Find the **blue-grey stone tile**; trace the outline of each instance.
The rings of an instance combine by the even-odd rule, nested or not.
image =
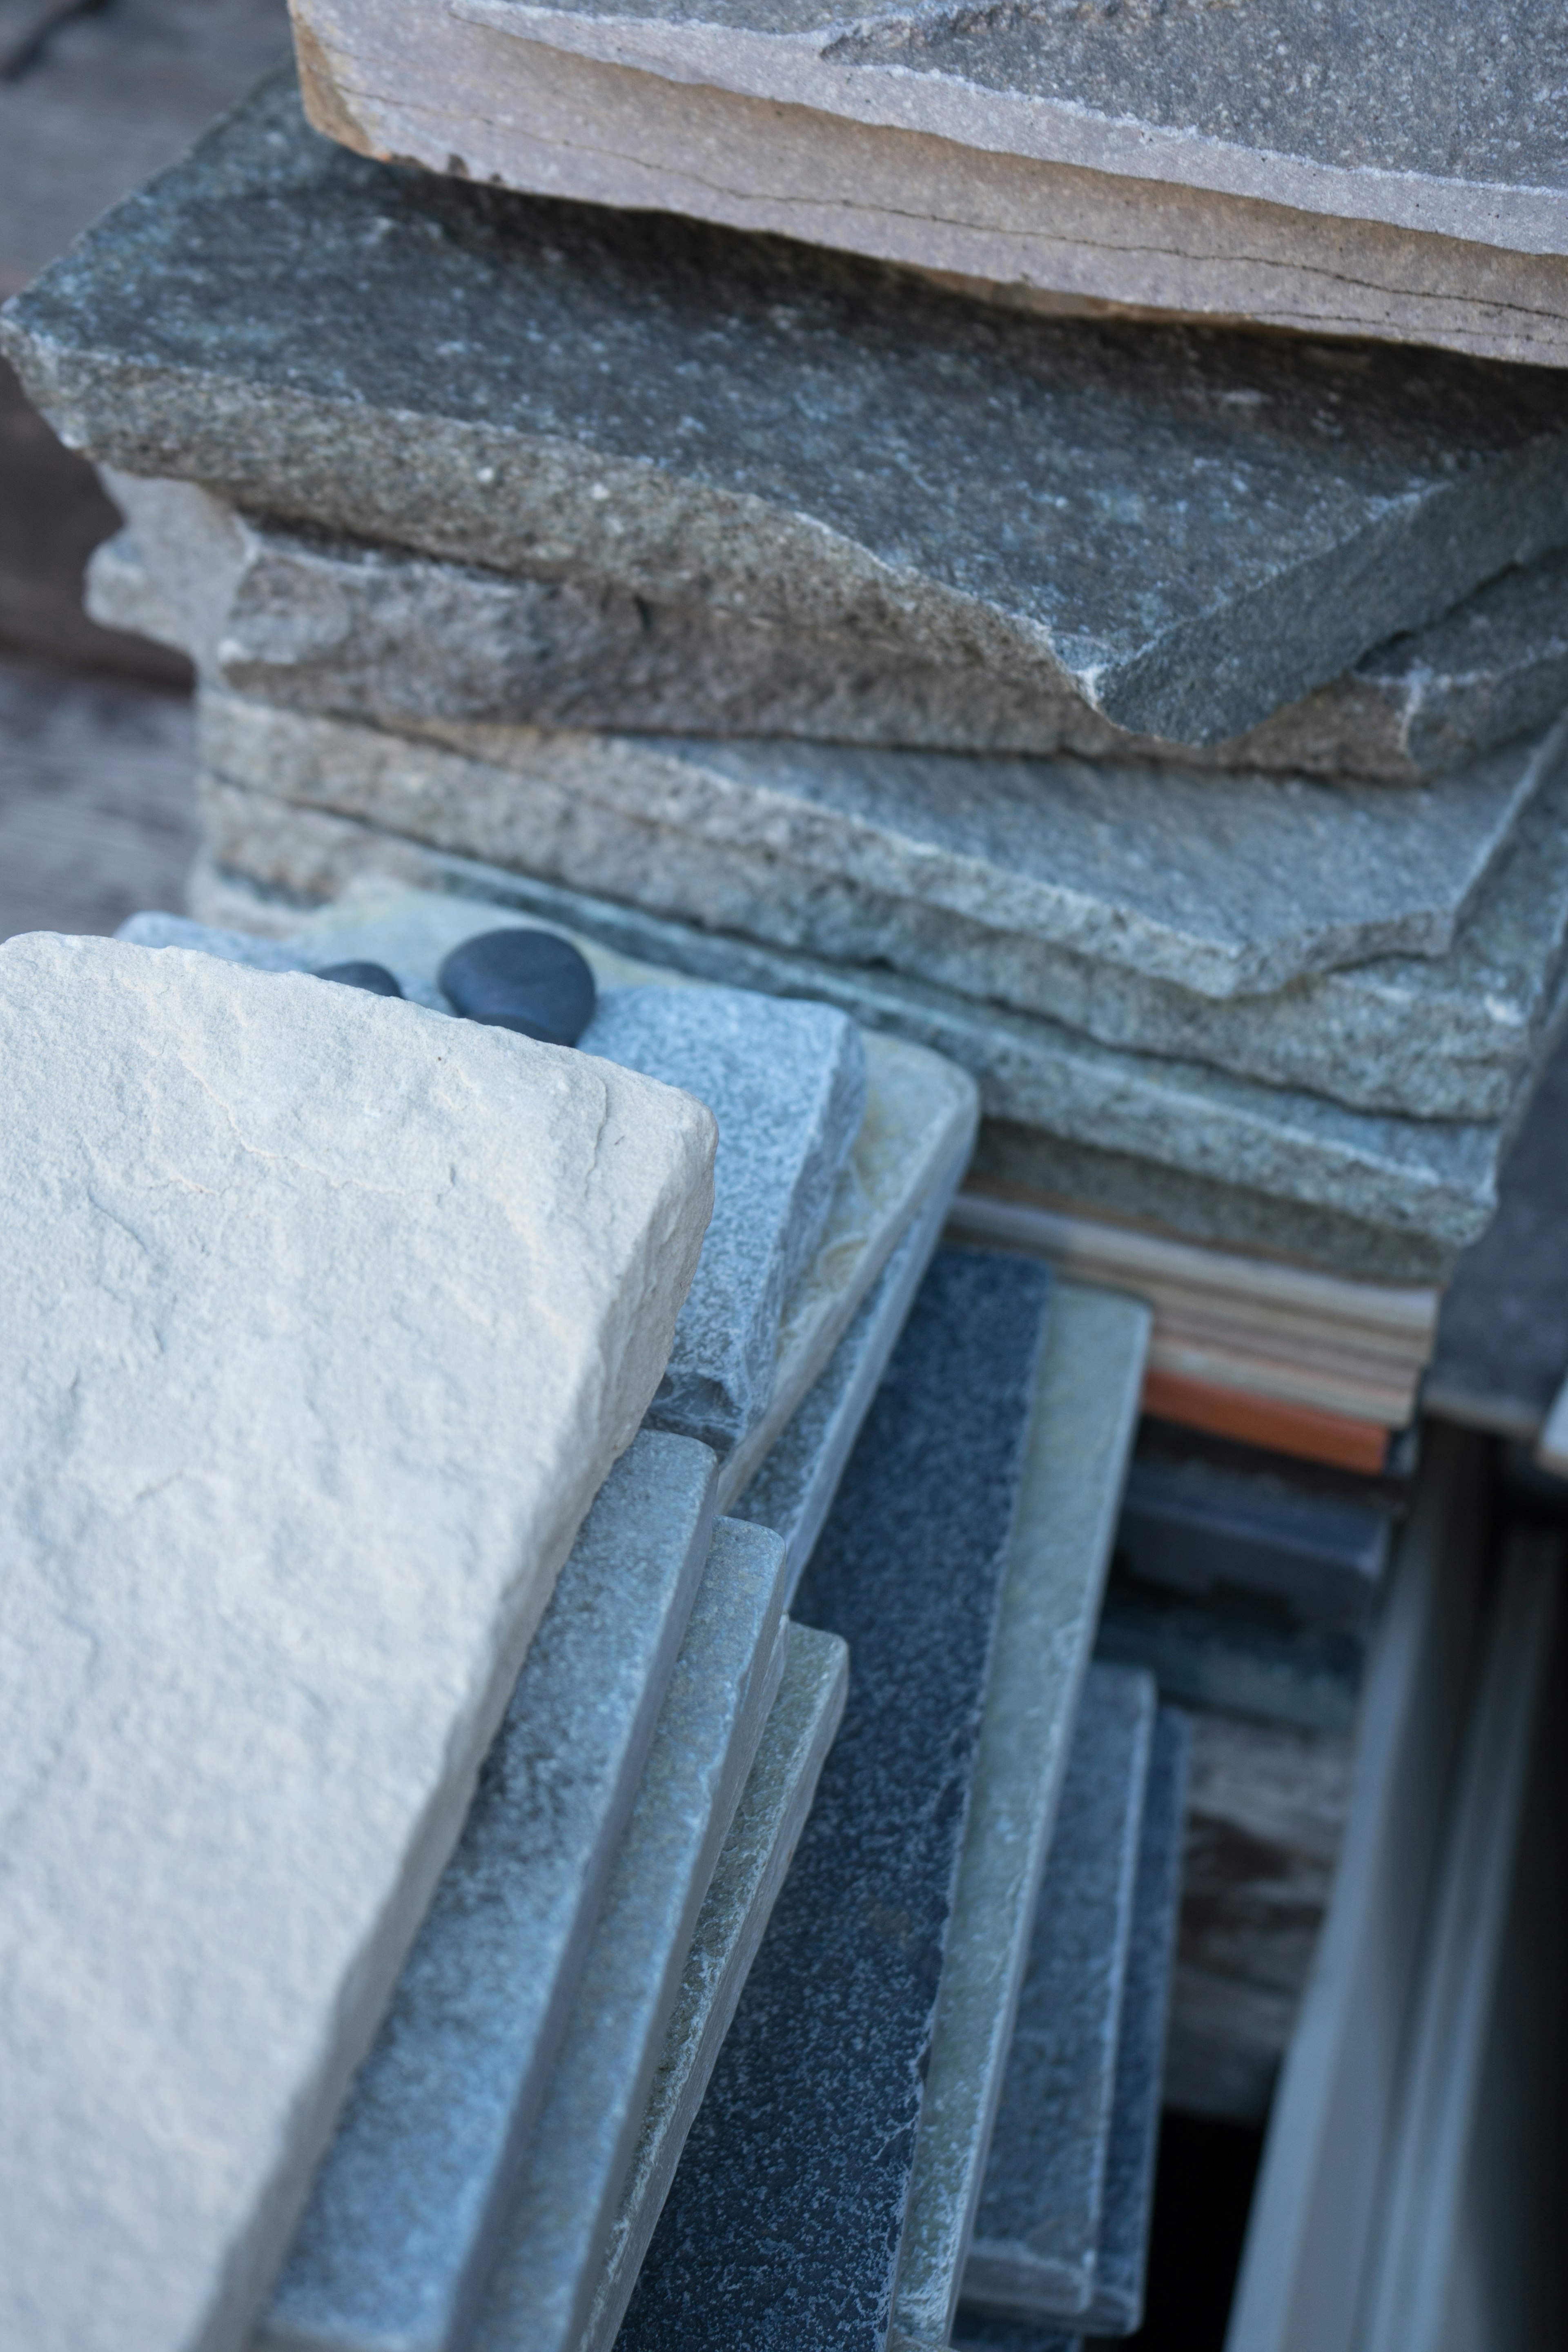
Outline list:
[[[623,2352],[746,2347],[748,2352],[879,2352],[887,2336],[927,2059],[1038,1363],[1050,1276],[1019,1257],[946,1250],[933,1260],[795,1599],[795,1616],[849,1642],[850,1702],[795,1860],[697,2119],[620,2335]]]

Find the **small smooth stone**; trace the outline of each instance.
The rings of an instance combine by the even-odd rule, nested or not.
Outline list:
[[[319,969],[315,975],[319,979],[384,997],[401,998],[404,992],[394,975],[379,963],[358,960],[341,962]]]
[[[457,1011],[467,1018],[560,1045],[574,1045],[595,1015],[596,994],[592,971],[578,950],[556,933],[507,927],[466,941],[442,962],[438,983]]]

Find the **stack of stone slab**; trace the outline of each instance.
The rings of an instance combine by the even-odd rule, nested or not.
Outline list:
[[[1386,1431],[1404,1415],[1439,1285],[1494,1212],[1498,1171],[1561,1018],[1568,917],[1562,813],[1568,444],[1550,373],[1447,354],[1019,314],[865,259],[686,221],[464,184],[477,148],[454,134],[428,173],[371,161],[316,135],[279,82],[96,230],[7,312],[7,349],[65,436],[113,468],[132,529],[98,569],[99,610],[189,644],[205,675],[203,911],[234,919],[237,885],[307,903],[368,868],[477,890],[700,977],[837,1003],[866,1025],[935,1045],[977,1076],[986,1115],[975,1177],[1003,1201],[1094,1212],[1348,1278],[1368,1291],[1365,1314],[1299,1309],[1188,1338],[1190,1387],[1260,1396],[1343,1427]],[[360,72],[356,11],[313,11],[304,47],[320,123],[379,146],[367,92],[406,75],[437,122],[444,42],[467,39],[474,16],[406,8],[392,21],[393,64]],[[550,59],[554,34],[516,41],[486,20],[485,55]],[[855,88],[948,89],[948,78],[856,70]],[[704,57],[788,37],[702,26]],[[669,11],[644,21],[656,46],[682,29]]]

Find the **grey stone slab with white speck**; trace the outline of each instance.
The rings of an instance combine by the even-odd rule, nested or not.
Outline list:
[[[303,0],[293,14],[311,109],[322,130],[356,148],[512,187],[736,223],[933,268],[1050,310],[1216,313],[1337,336],[1384,336],[1553,364],[1568,347],[1568,190],[1558,117],[1564,61],[1561,29],[1523,0],[1485,19],[1439,0],[1402,16],[1394,33],[1373,0],[1334,9],[1078,6],[980,14],[953,5],[858,17],[847,8],[522,0],[410,0],[392,22],[368,0]]]
[[[696,1276],[678,1325],[669,1364],[651,1410],[653,1423],[700,1438],[727,1453],[760,1421],[772,1398],[779,1337],[786,1299],[816,1254],[837,1185],[861,1126],[867,1101],[866,1060],[857,1024],[833,1007],[761,997],[751,991],[649,986],[605,992],[579,1047],[679,1087],[709,1106],[719,1124],[714,1209]]]
[[[0,2338],[26,2352],[88,2352],[132,2340],[151,2352],[225,2352],[243,2343],[466,1811],[476,1775],[579,1524],[657,1386],[707,1219],[713,1123],[689,1099],[610,1066],[437,1020],[419,1007],[177,952],[37,934],[0,948],[0,1001],[9,1103],[0,1170],[8,1328],[0,1485],[8,1559],[5,1602],[10,1807],[0,2024],[7,2086],[0,2231]]]
[[[609,2352],[684,2146],[812,1803],[820,1770],[842,1717],[848,1685],[848,1652],[841,1638],[791,1623],[781,1686],[699,1916],[590,2310],[577,2352]]]
[[[769,1530],[721,1520],[595,1935],[581,1970],[574,2005],[504,2224],[497,2260],[470,2339],[480,2352],[574,2352],[603,2269],[606,2248],[700,1909],[779,1685],[787,1644],[783,1619],[786,1564],[782,1541]]]
[[[358,823],[209,782],[203,793],[209,838],[217,862],[268,887],[314,897],[368,871],[468,890],[535,909],[648,958],[730,984],[837,1003],[868,1031],[881,1029],[931,1048],[977,1078],[984,1113],[975,1166],[995,1181],[1068,1201],[1091,1202],[1196,1238],[1254,1246],[1343,1272],[1397,1281],[1445,1280],[1460,1249],[1484,1231],[1496,1208],[1498,1173],[1539,1066],[1568,1007],[1559,981],[1504,1118],[1448,1122],[1363,1113],[1301,1088],[1257,1083],[1180,1056],[1116,1050],[1058,1023],[1026,1016],[876,967],[841,963],[678,922],[395,837]]]
[[[1031,1931],[1096,1624],[1142,1391],[1150,1318],[1135,1301],[1059,1284],[1047,1328],[1038,1400],[1015,1528],[953,1913],[946,1950],[893,2303],[892,2340],[896,2347],[948,2343],[1031,1946]]]
[[[1435,355],[1026,317],[949,294],[874,264],[659,215],[609,213],[405,173],[352,155],[307,130],[290,84],[269,83],[176,166],[105,219],[6,310],[4,342],[31,396],[69,443],[125,471],[199,480],[249,506],[446,557],[569,577],[805,631],[853,629],[873,643],[973,662],[1080,694],[1117,724],[1187,741],[1234,736],[1508,568],[1568,542],[1568,439],[1551,377]]]
[[[713,1537],[714,1456],[690,1439],[644,1431],[611,1473],[570,1555],[485,1764],[474,1802],[372,2049],[362,2063],[261,2326],[262,2343],[429,2351],[457,2342],[471,2317],[569,2014]]]
[[[409,735],[207,694],[201,704],[208,828],[232,857],[240,790],[273,800],[284,860],[309,865],[318,814],[331,814],[790,951],[870,966],[1082,1031],[1105,1045],[1189,1058],[1374,1110],[1458,1120],[1505,1113],[1553,1013],[1568,944],[1568,769],[1561,726],[1419,793],[1237,777],[1187,777],[1177,789],[1155,769],[1070,761],[996,763],[932,755],[466,730]],[[1346,879],[1369,875],[1358,900]]]
[[[1153,1679],[1135,1670],[1096,1664],[1086,1681],[1044,1884],[962,2290],[964,2301],[1004,2316],[1057,2322],[1086,2313],[1093,2297],[1140,1845],[1156,1708]]]
[[[1501,743],[1545,729],[1568,703],[1568,561],[1557,553],[1502,575],[1425,627],[1374,648],[1345,675],[1226,744],[1180,749],[1115,728],[1079,698],[1034,692],[987,669],[901,656],[848,636],[806,636],[691,606],[676,608],[567,581],[521,577],[282,525],[229,508],[195,485],[109,473],[108,488],[134,525],[97,550],[89,570],[89,605],[100,622],[165,641],[190,654],[212,684],[285,707],[388,722],[459,722],[848,743],[964,753],[1165,757],[1190,766],[1412,782],[1452,772]]]
[[[921,2092],[1037,1367],[1049,1278],[1037,1265],[979,1253],[941,1251],[931,1264],[795,1600],[796,1616],[847,1639],[853,1662],[848,1708],[805,1835],[691,2133],[622,2330],[624,2352],[670,2345],[879,2347],[886,2341],[895,2262],[910,2189]]]

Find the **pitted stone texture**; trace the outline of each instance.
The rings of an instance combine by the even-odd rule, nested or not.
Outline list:
[[[35,400],[70,443],[128,472],[198,479],[250,506],[438,555],[583,580],[805,631],[835,630],[1076,691],[1121,726],[1199,742],[1235,735],[1504,570],[1568,541],[1568,440],[1551,379],[1442,357],[1027,318],[951,296],[879,266],[657,215],[614,215],[387,170],[315,138],[286,82],[268,85],[178,165],[101,223],[7,310],[5,344]]]
[[[471,2341],[483,2352],[574,2352],[604,2268],[606,2249],[700,1907],[780,1684],[785,1655],[784,1546],[771,1531],[722,1520],[600,1917],[549,2091],[508,2217],[500,2254]]]
[[[509,2194],[538,2114],[706,1561],[713,1526],[714,1457],[691,1440],[644,1431],[609,1475],[569,1556],[484,1766],[474,1801],[371,2051],[362,2063],[261,2326],[260,2341],[417,2351],[455,2343],[472,2314],[492,2256]]]
[[[862,1124],[867,1100],[866,1061],[858,1030],[851,1020],[828,1006],[772,1000],[743,991],[649,986],[608,992],[580,1042],[581,1050],[662,1078],[706,1103],[719,1123],[714,1211],[652,1414],[655,1423],[700,1437],[726,1453],[760,1421],[771,1400],[785,1300],[816,1254],[837,1182]]]
[[[1451,1119],[1495,1117],[1508,1109],[1552,1009],[1568,943],[1568,767],[1562,726],[1417,793],[1256,778],[1185,778],[1174,791],[1158,770],[1067,762],[1010,763],[777,745],[683,744],[484,729],[409,736],[207,694],[200,708],[210,826],[224,822],[214,789],[240,788],[279,802],[275,824],[306,879],[313,832],[300,811],[329,813],[793,951],[901,971],[912,979],[1079,1029],[1108,1045],[1182,1056],[1368,1108]],[[1401,929],[1419,952],[1382,953]]]
[[[610,2352],[681,2152],[814,1799],[817,1778],[845,1708],[848,1677],[847,1646],[837,1637],[790,1623],[780,1688],[699,1916],[578,2352]]]
[[[690,2136],[622,2330],[625,2352],[666,2346],[878,2347],[886,2340],[894,2263],[909,2190],[924,2068],[951,1912],[1049,1283],[1043,1268],[1016,1258],[943,1251],[935,1258],[863,1431],[795,1603],[797,1616],[847,1638],[853,1662],[848,1708],[798,1853]]]
[[[394,24],[365,0],[309,0],[294,16],[312,112],[322,130],[357,148],[513,187],[737,223],[962,275],[1046,309],[1215,313],[1339,335],[1381,335],[1559,364],[1568,345],[1568,226],[1559,133],[1541,117],[1562,69],[1562,37],[1519,4],[1482,32],[1465,13],[1434,1],[1388,45],[1385,22],[1367,2],[1325,19],[1304,4],[1218,21],[1206,9],[924,10],[868,18],[832,8],[521,5],[515,0],[411,0]]]
[[[1032,1927],[1116,1528],[1122,1483],[1139,1410],[1149,1325],[1147,1310],[1132,1300],[1058,1285],[1053,1303],[1001,1614],[953,1913],[944,1961],[893,2305],[892,2336],[896,2345],[945,2347],[950,2336],[1029,1952]]]
[[[212,786],[204,795],[210,837],[219,860],[265,886],[314,896],[370,871],[480,892],[694,973],[740,986],[836,1003],[868,1030],[888,1029],[974,1073],[985,1114],[975,1163],[993,1180],[1067,1202],[1092,1202],[1194,1238],[1251,1245],[1348,1274],[1416,1283],[1445,1279],[1458,1252],[1484,1231],[1495,1210],[1498,1171],[1567,1008],[1561,974],[1544,1006],[1503,1118],[1447,1123],[1362,1113],[1299,1088],[1257,1084],[1183,1057],[1110,1049],[1061,1024],[1029,1018],[872,967],[834,963],[678,923],[402,841],[320,812],[284,809],[262,796]]]
[[[416,1006],[116,942],[31,936],[0,948],[8,1105],[1,1175],[8,1331],[0,1494],[10,1533],[5,1627],[15,1660],[3,2035],[7,2082],[0,2337],[30,2352],[238,2346],[272,2273],[344,2092],[461,1823],[478,1767],[583,1514],[657,1386],[708,1215],[712,1126],[702,1108],[628,1072],[436,1020]]]
[[[1143,1813],[1156,1710],[1153,1679],[1134,1670],[1097,1664],[1087,1678],[1044,1884],[963,2286],[964,2301],[1006,2316],[1069,2323],[1088,2311],[1094,2292]]]
[[[1205,750],[1126,734],[1075,697],[1033,693],[983,668],[908,659],[847,637],[808,636],[561,581],[519,577],[271,523],[225,506],[194,484],[110,474],[106,485],[135,526],[99,548],[89,564],[89,604],[97,620],[174,644],[229,691],[294,709],[395,722],[459,722],[816,741],[968,753],[1154,757],[1192,766],[1412,782],[1451,772],[1502,742],[1545,729],[1568,703],[1568,560],[1555,554],[1506,573],[1426,627],[1373,649],[1352,670],[1239,738]]]

